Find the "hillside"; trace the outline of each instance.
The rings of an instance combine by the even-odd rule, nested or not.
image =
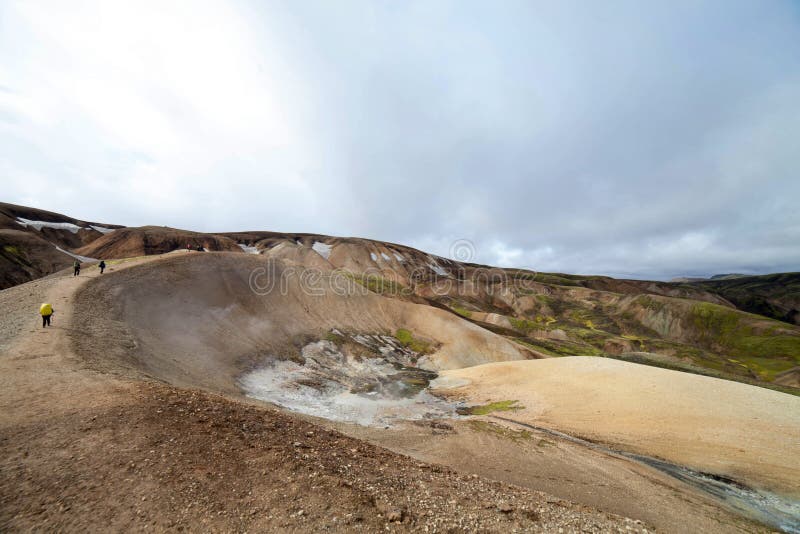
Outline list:
[[[132,228],[86,222],[50,212],[5,204],[0,211],[0,234],[3,283],[6,287],[60,270],[72,263],[72,255],[108,260],[162,254],[187,248],[229,252],[288,263],[299,272],[310,269],[323,273],[335,273],[345,282],[396,300],[426,304],[449,312],[499,336],[537,357],[587,355],[613,358],[777,388],[795,393],[800,365],[800,329],[795,323],[800,302],[800,275],[792,273],[750,277],[724,277],[694,282],[664,282],[614,279],[610,277],[537,272],[464,263],[429,254],[403,245],[357,238],[342,238],[312,234],[257,231],[211,234],[154,226]]]
[[[741,276],[725,279],[714,279],[695,282],[691,284],[700,289],[711,292],[731,302],[740,309],[794,324],[800,324],[800,273],[795,272],[757,276]]]
[[[54,273],[71,265],[75,258],[71,254],[76,249],[92,242],[119,227],[115,225],[78,220],[64,215],[48,211],[5,203],[0,203],[0,290]]]
[[[188,247],[194,250],[199,247],[203,248],[208,251],[225,251],[242,252],[234,241],[226,237],[158,226],[145,226],[134,228],[124,228],[103,236],[75,250],[75,253],[92,258],[117,259],[166,253],[176,250],[184,250]]]

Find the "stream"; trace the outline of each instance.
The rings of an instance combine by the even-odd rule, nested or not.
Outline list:
[[[614,449],[557,431],[520,422],[513,419],[495,415],[488,417],[540,432],[609,454],[620,456],[636,461],[658,470],[695,488],[713,497],[734,512],[790,534],[800,534],[800,503],[769,492],[759,491],[731,479],[698,471],[651,457]]]

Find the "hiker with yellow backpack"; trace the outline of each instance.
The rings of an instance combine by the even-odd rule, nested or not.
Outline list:
[[[42,303],[40,307],[40,313],[42,317],[43,323],[43,328],[51,325],[51,317],[54,312],[52,305],[48,303]]]

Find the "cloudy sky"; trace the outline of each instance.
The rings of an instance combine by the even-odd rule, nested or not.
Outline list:
[[[0,1],[0,200],[49,209],[79,218],[128,225],[158,224],[204,231],[254,230],[301,231],[375,238],[409,244],[448,257],[452,242],[463,238],[475,244],[475,261],[541,270],[661,278],[690,274],[800,270],[800,3],[778,0],[547,2],[392,1],[154,2],[38,2]]]

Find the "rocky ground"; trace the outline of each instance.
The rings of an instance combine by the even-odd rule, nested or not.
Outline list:
[[[37,528],[73,531],[87,529],[177,529],[221,531],[308,530],[382,530],[386,527],[423,531],[484,530],[509,532],[514,530],[607,532],[645,529],[640,523],[605,514],[542,494],[455,472],[449,469],[419,462],[260,406],[246,405],[201,392],[181,390],[155,383],[142,383],[118,392],[122,401],[101,408],[77,411],[66,416],[3,429],[0,447],[2,451],[1,524],[4,531]]]

